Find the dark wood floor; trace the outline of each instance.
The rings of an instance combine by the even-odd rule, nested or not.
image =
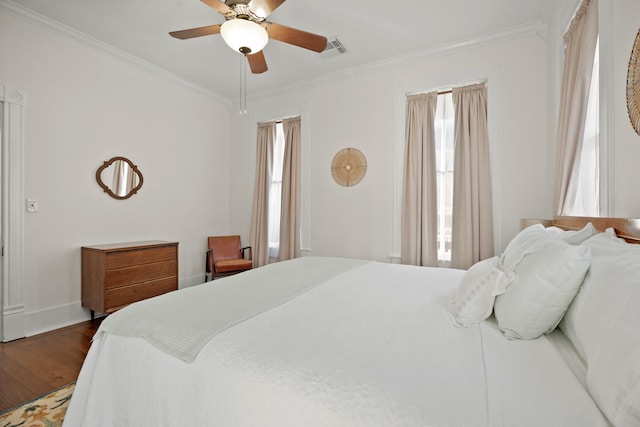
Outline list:
[[[76,380],[82,364],[88,351],[91,340],[102,319],[98,318],[93,321],[89,321],[41,334],[5,343],[0,343],[0,412],[23,403]]]

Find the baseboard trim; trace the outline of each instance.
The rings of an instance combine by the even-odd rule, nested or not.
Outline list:
[[[16,305],[18,306],[4,307],[3,312],[3,328],[2,341],[6,342],[25,337],[25,314],[23,305]]]
[[[90,320],[90,311],[82,307],[80,301],[36,311],[25,313],[23,307],[19,310],[14,309],[10,311],[5,310],[4,324],[5,328],[5,341],[10,341],[27,336],[31,336]],[[179,279],[179,289],[181,289],[203,284],[205,279],[204,274]]]
[[[90,320],[90,314],[89,310],[82,307],[80,301],[68,304],[49,308],[42,310],[30,312],[25,314],[26,330],[26,336],[31,336],[68,326],[85,321]]]
[[[90,310],[82,307],[81,301],[71,303],[41,310],[24,313],[24,310],[20,311],[14,310],[10,312],[5,311],[4,323],[5,327],[5,341],[13,340],[27,336],[31,336],[90,320]],[[179,279],[179,287],[180,289],[202,284],[204,281],[204,274],[200,275]],[[23,330],[23,334],[10,333],[10,332]],[[96,313],[99,317],[102,314]]]

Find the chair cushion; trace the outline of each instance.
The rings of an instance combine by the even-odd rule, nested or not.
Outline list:
[[[226,260],[215,262],[215,271],[218,273],[246,270],[252,268],[252,261],[245,259],[234,259],[232,260]]]

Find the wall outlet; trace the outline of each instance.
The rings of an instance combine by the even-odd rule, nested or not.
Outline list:
[[[26,204],[26,206],[27,212],[32,213],[38,212],[38,201],[30,199],[27,199]]]

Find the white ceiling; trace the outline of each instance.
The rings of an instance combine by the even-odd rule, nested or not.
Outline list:
[[[409,55],[441,49],[464,42],[547,22],[553,0],[370,0],[366,1],[342,0],[288,0],[268,17],[268,21],[339,39],[348,50],[347,54],[330,57],[273,40],[263,50],[270,70],[260,75],[247,74],[247,89],[251,94],[268,92],[292,83],[300,83]],[[169,31],[222,23],[225,18],[199,0],[1,0],[15,9],[26,11],[31,16],[42,16],[62,24],[165,70],[198,87],[205,88],[230,101],[238,97],[242,56],[228,48],[219,34],[187,40],[179,40],[169,36]]]

